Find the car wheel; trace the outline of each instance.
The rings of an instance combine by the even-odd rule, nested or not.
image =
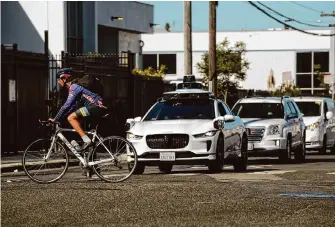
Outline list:
[[[327,138],[325,134],[323,138],[323,143],[322,147],[319,151],[319,154],[323,154],[322,155],[326,154],[327,146]]]
[[[137,162],[136,168],[135,169],[133,173],[135,175],[139,175],[143,174],[145,169],[145,165],[143,163]],[[128,163],[128,169],[131,170],[132,170],[133,167],[131,163]]]
[[[210,172],[214,173],[218,173],[222,171],[223,170],[224,162],[224,144],[223,137],[220,135],[218,139],[216,151],[216,159],[214,160],[210,160],[208,164],[208,168]]]
[[[173,165],[171,164],[165,163],[160,164],[158,165],[160,172],[167,174],[171,173],[171,171],[173,167]]]
[[[285,152],[284,152],[279,155],[279,160],[285,163],[287,163],[291,160],[292,146],[291,138],[289,137],[288,136],[286,148]]]
[[[247,170],[248,160],[248,152],[247,154],[248,148],[248,141],[246,136],[245,135],[242,139],[241,154],[241,158],[239,158],[236,160],[234,160],[233,167],[234,167],[234,171],[239,172],[243,172]]]
[[[298,162],[303,162],[305,160],[306,152],[306,148],[305,137],[306,139],[305,135],[304,135],[302,143],[302,145],[300,145],[297,149],[294,154],[295,158],[295,160],[300,161]]]

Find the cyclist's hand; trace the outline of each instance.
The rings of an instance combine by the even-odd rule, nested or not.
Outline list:
[[[54,123],[56,122],[55,119],[51,118],[49,118],[48,121]]]

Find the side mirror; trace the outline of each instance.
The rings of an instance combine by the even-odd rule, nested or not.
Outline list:
[[[133,118],[130,118],[126,120],[125,127],[125,131],[127,131],[134,125],[135,121]]]
[[[215,129],[219,129],[219,130],[223,128],[224,126],[224,117],[222,116],[220,116],[216,118],[213,120],[213,126]]]
[[[328,111],[326,114],[326,119],[329,120],[333,118],[333,112],[332,111]]]
[[[304,115],[305,114],[301,113],[301,117],[304,117]]]
[[[137,117],[133,119],[135,123],[136,122],[140,122],[142,119],[142,117],[138,116],[140,117]]]
[[[224,117],[224,121],[227,122],[231,122],[235,121],[235,116],[231,115],[225,115]]]

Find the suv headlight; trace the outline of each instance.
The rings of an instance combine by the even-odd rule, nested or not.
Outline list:
[[[143,138],[143,136],[132,134],[134,133],[127,133],[127,139],[136,140],[141,140],[139,139]]]
[[[217,130],[212,130],[214,131],[209,131],[205,133],[193,135],[195,138],[201,138],[208,137],[212,137],[216,134]]]
[[[316,122],[307,126],[307,130],[309,130],[313,131],[315,129],[319,128],[320,124],[319,122]]]
[[[276,135],[281,134],[279,125],[272,125],[270,126],[269,127],[268,134],[271,135]]]

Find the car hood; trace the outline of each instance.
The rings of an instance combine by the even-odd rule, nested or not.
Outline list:
[[[216,130],[213,126],[213,120],[206,120],[200,119],[202,120],[166,120],[150,121],[138,122],[128,131],[137,135],[158,134],[183,133],[188,134],[188,133],[197,134],[204,133],[211,130]]]
[[[303,120],[306,126],[307,126],[314,123],[318,122],[320,119],[320,117],[318,116],[314,117],[316,116],[311,116],[313,117],[303,117]]]
[[[267,127],[271,125],[284,125],[286,123],[284,119],[273,119],[255,118],[242,118],[242,120],[244,123],[246,127],[255,127],[260,126]]]

